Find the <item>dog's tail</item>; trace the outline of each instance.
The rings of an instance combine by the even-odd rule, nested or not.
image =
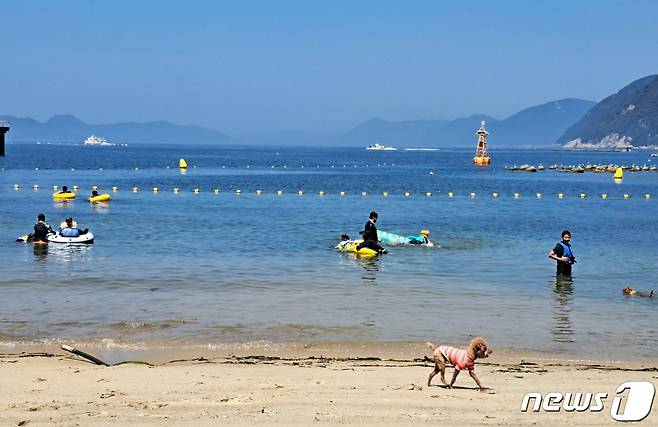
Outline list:
[[[429,342],[426,342],[427,347],[428,347],[434,351],[438,348],[432,343],[428,341]]]

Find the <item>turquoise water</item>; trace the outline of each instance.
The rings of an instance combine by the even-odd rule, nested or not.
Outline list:
[[[419,341],[430,339],[460,343],[473,335],[484,335],[493,345],[628,358],[653,356],[658,340],[658,302],[653,299],[623,297],[621,290],[626,284],[641,290],[657,289],[658,172],[627,173],[622,185],[615,184],[610,174],[566,174],[548,170],[534,174],[504,171],[505,164],[598,163],[651,164],[649,153],[597,153],[544,151],[493,151],[493,166],[481,170],[470,165],[471,151],[447,150],[432,152],[371,152],[361,149],[266,147],[87,147],[44,145],[12,145],[0,162],[0,259],[0,341],[5,343],[73,340],[136,346],[217,344],[239,341]],[[406,235],[428,228],[437,247],[393,247],[381,259],[365,260],[337,253],[333,248],[342,233],[357,236],[372,209],[380,212],[379,229]],[[13,241],[30,230],[38,212],[44,212],[53,226],[69,215],[97,236],[91,246],[39,248]],[[546,257],[565,227],[571,230],[576,258],[573,283],[556,284],[554,263]],[[72,203],[56,203],[51,199],[52,185],[80,185],[80,197]],[[93,184],[114,197],[107,206],[93,206],[83,200]],[[191,168],[183,175],[176,167],[179,157],[185,157]]]

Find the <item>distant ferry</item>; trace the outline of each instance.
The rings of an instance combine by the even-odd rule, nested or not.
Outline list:
[[[98,137],[94,135],[91,135],[85,140],[84,145],[99,146],[106,146],[113,145],[115,144],[108,143],[107,140],[101,137]]]
[[[397,149],[393,147],[389,147],[381,145],[377,143],[376,144],[366,147],[367,150],[374,150],[393,151],[397,151]]]

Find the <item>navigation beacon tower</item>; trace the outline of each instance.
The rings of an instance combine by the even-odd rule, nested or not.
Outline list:
[[[473,159],[474,164],[479,165],[489,165],[491,161],[487,149],[487,143],[486,139],[489,134],[485,128],[485,121],[481,121],[481,125],[476,134],[478,137],[477,147],[475,155]]]
[[[9,122],[5,121],[0,121],[0,156],[4,156],[5,154],[5,133],[9,131],[10,127],[10,126]]]

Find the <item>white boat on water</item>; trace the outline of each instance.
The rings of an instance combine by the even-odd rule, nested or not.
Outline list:
[[[94,135],[91,135],[85,140],[84,145],[97,146],[107,146],[114,145],[114,144],[107,142],[107,140],[101,137],[98,137]]]
[[[367,150],[372,150],[391,151],[396,151],[398,150],[394,147],[389,147],[376,143],[376,144],[366,147]]]

